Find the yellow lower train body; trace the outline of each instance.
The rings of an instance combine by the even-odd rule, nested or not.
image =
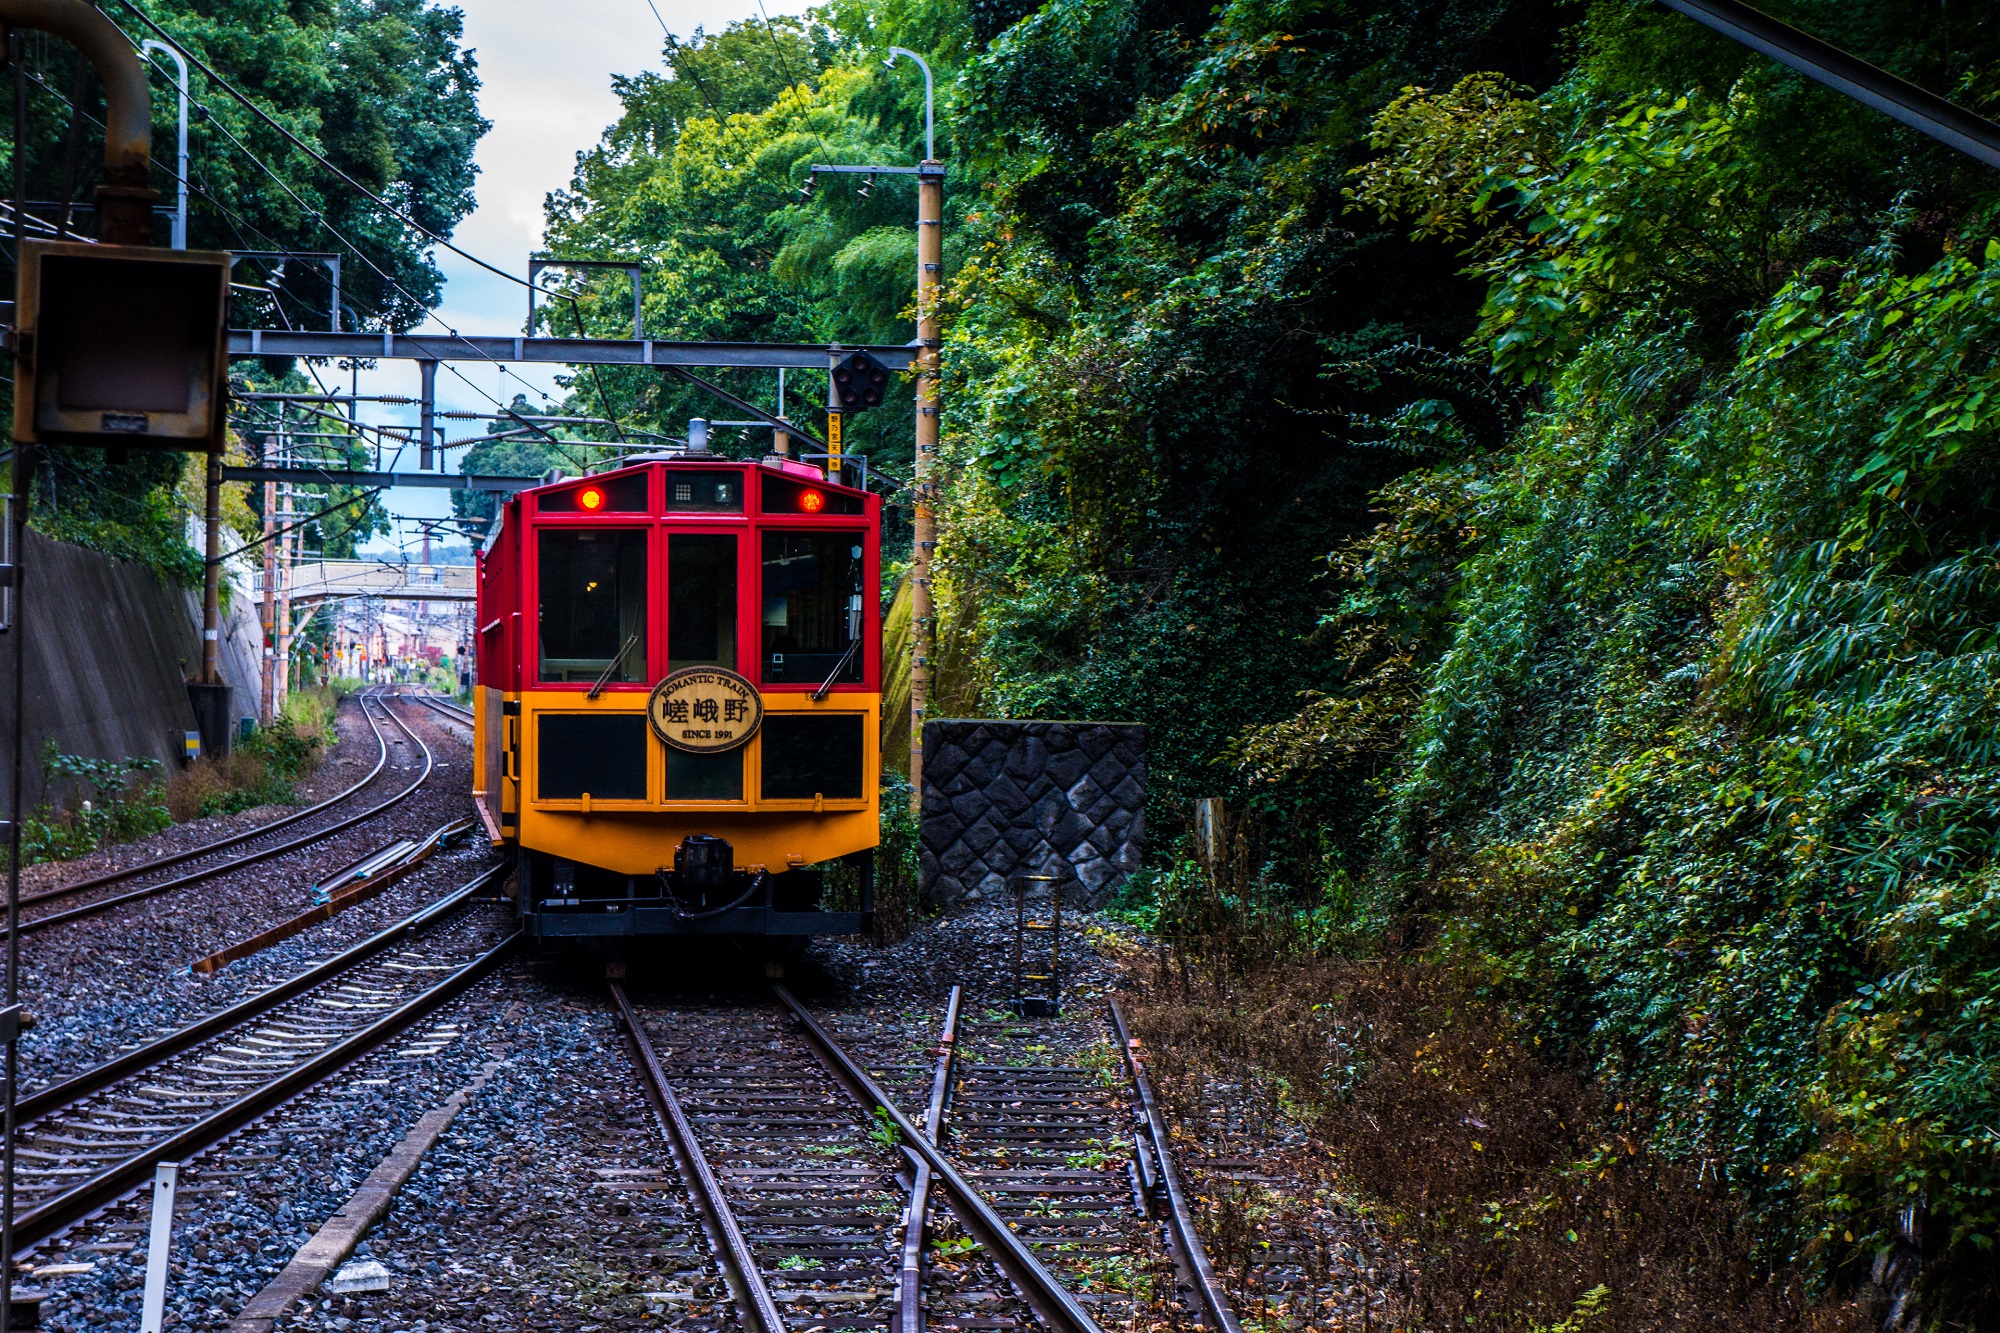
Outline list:
[[[819,702],[797,691],[763,693],[764,727],[738,749],[704,759],[706,780],[727,783],[732,762],[741,762],[740,783],[733,799],[676,799],[671,772],[677,759],[646,725],[647,695],[634,691],[608,692],[593,700],[575,690],[507,692],[483,686],[475,691],[475,800],[491,841],[521,855],[516,890],[530,936],[545,939],[701,934],[780,935],[846,934],[866,930],[872,906],[872,850],[879,844],[879,695],[836,691]],[[814,725],[858,732],[858,774],[838,773],[841,790],[770,794],[765,738],[797,719],[827,719]],[[730,879],[695,905],[673,888],[678,853],[690,840],[725,842]],[[846,858],[860,862],[860,909],[827,913],[796,886],[818,882],[813,868]],[[553,754],[550,737],[615,736],[618,755]],[[726,911],[707,900],[723,897]]]

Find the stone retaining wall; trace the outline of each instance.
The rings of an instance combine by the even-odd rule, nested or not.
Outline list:
[[[1003,892],[1014,874],[1057,873],[1075,882],[1087,907],[1108,900],[1140,865],[1144,834],[1145,726],[1084,721],[942,719],[924,722],[921,885],[925,902],[942,909]]]

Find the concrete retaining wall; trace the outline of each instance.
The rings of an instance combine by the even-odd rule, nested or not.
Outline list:
[[[1069,720],[926,720],[923,730],[923,791],[920,878],[925,902],[945,908],[1002,892],[1013,874],[1057,873],[1075,881],[1087,906],[1102,905],[1140,867],[1144,833],[1145,727],[1138,725]]]
[[[144,566],[48,539],[31,531],[26,535],[24,604],[14,630],[0,638],[0,741],[12,741],[14,635],[25,632],[25,723],[24,804],[30,809],[42,795],[41,750],[51,736],[63,752],[104,759],[153,758],[168,766],[176,762],[179,736],[195,726],[184,683],[200,666],[200,593],[170,585]],[[222,673],[232,686],[232,715],[256,715],[261,631],[247,597],[239,594],[224,626]],[[6,810],[11,783],[6,746],[0,744],[0,811]]]

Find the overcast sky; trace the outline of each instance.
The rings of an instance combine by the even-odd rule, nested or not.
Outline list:
[[[452,237],[458,245],[510,273],[525,277],[527,255],[541,246],[544,197],[569,183],[576,153],[594,144],[619,111],[610,87],[611,75],[663,67],[661,25],[644,0],[456,0],[465,15],[464,45],[474,50],[482,83],[480,107],[492,126],[478,148],[477,207]],[[439,316],[449,327],[468,333],[518,334],[526,317],[525,289],[442,251],[438,257],[447,281]],[[491,411],[488,395],[504,402],[529,389],[522,379],[486,364],[460,362],[437,375],[440,408]],[[757,14],[756,0],[654,0],[660,16],[679,38]],[[385,496],[392,514],[435,517],[450,513],[448,491],[399,487]],[[364,380],[364,392],[416,395],[417,373],[413,362],[391,363]],[[544,392],[556,392],[550,371],[520,367],[517,373]],[[769,14],[803,12],[808,0],[764,0]],[[397,534],[370,545],[370,552],[395,549],[415,534],[407,524]],[[449,439],[478,432],[479,422],[445,422]],[[403,412],[376,407],[375,420],[415,420],[414,409]]]

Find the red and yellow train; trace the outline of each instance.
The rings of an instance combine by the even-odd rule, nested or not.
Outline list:
[[[629,938],[686,935],[793,936],[855,933],[869,928],[880,800],[880,498],[783,456],[749,463],[691,452],[639,457],[616,470],[528,489],[508,500],[478,559],[475,798],[492,841],[517,851],[520,912],[531,939],[609,945]],[[848,861],[845,910],[827,910],[823,866]]]

